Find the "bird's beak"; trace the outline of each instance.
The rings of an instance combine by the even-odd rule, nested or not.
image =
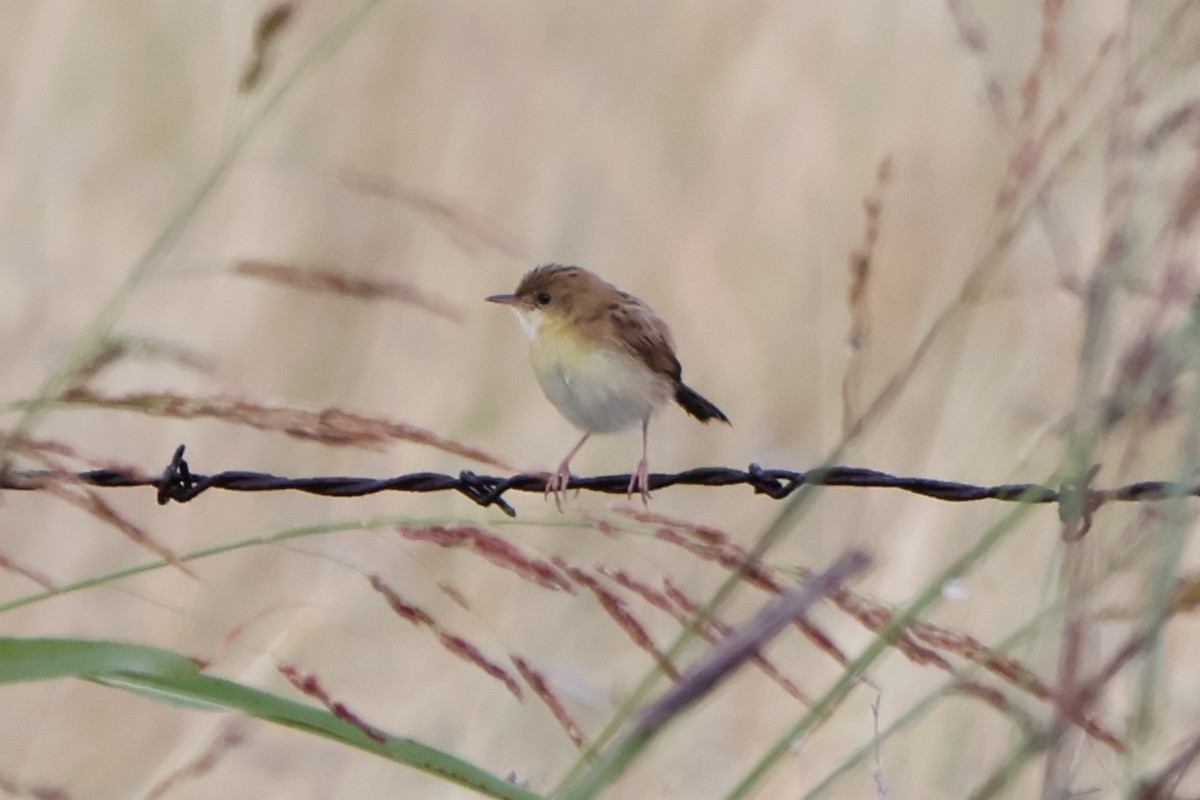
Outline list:
[[[501,294],[497,295],[493,295],[485,298],[487,302],[495,303],[513,306],[517,306],[520,302],[517,296],[510,294]]]

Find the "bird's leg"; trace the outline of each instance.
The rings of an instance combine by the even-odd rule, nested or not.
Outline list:
[[[566,490],[571,478],[569,467],[571,459],[576,455],[591,434],[586,432],[578,443],[567,453],[554,473],[546,479],[544,494],[548,496],[553,493],[557,509],[561,510],[560,493]]]
[[[640,493],[644,507],[648,504],[650,496],[647,452],[648,448],[648,429],[649,417],[645,417],[642,424],[643,444],[642,456],[627,488],[627,498],[631,498],[635,489]]]

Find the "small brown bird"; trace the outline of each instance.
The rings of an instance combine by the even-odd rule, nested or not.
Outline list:
[[[637,489],[645,503],[649,495],[647,448],[649,419],[658,408],[672,398],[702,423],[714,418],[729,424],[729,420],[717,407],[683,383],[669,328],[645,303],[580,267],[551,264],[536,267],[524,276],[514,293],[490,296],[487,301],[511,306],[530,339],[531,362],[542,390],[563,415],[584,434],[546,482],[546,492],[558,496],[570,483],[569,463],[592,434],[621,432],[642,423],[642,457],[627,489],[629,496]]]

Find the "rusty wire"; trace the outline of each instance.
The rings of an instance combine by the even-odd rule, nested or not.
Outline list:
[[[239,492],[295,491],[331,497],[356,497],[387,491],[418,492],[457,491],[482,507],[495,505],[511,517],[516,511],[502,496],[508,491],[545,492],[547,473],[519,473],[507,477],[477,474],[466,469],[456,475],[432,472],[420,472],[384,478],[342,476],[288,477],[268,473],[237,470],[206,475],[192,472],[181,444],[161,475],[150,476],[120,469],[98,469],[70,474],[69,478],[97,487],[155,487],[159,504],[188,502],[211,488]],[[717,486],[748,485],[757,493],[779,500],[803,486],[818,486],[896,489],[943,501],[962,502],[990,499],[1010,502],[1059,503],[1070,491],[1027,482],[987,486],[919,477],[902,477],[867,468],[833,466],[804,471],[765,468],[753,463],[745,470],[722,467],[700,467],[676,473],[651,473],[649,486],[652,491],[674,486]],[[1166,481],[1144,481],[1106,490],[1087,489],[1087,505],[1091,510],[1109,502],[1141,502],[1182,495],[1200,496],[1200,485],[1182,486]],[[586,477],[572,476],[567,489],[625,495],[630,481],[629,473]],[[62,475],[49,470],[11,471],[0,473],[0,490],[38,490]]]

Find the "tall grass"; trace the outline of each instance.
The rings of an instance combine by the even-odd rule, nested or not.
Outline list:
[[[975,4],[693,5],[284,4],[203,14],[178,2],[126,18],[67,1],[0,9],[5,117],[0,133],[0,304],[6,469],[50,471],[41,491],[5,492],[0,510],[0,671],[8,723],[0,734],[0,791],[19,797],[951,797],[1184,796],[1197,793],[1194,524],[1200,336],[1195,318],[1200,180],[1196,2]],[[731,414],[732,430],[712,432],[665,412],[652,426],[651,468],[756,462],[796,469],[851,462],[896,472],[987,482],[1042,480],[1064,488],[1057,514],[1036,505],[948,504],[871,490],[803,488],[779,505],[740,489],[660,489],[647,510],[579,494],[558,510],[522,495],[515,521],[447,495],[332,499],[288,495],[210,496],[159,509],[148,492],[91,488],[71,475],[97,465],[156,471],[181,440],[199,470],[254,469],[301,475],[544,468],[573,438],[535,388],[515,324],[483,303],[536,261],[581,262],[649,301],[672,324],[689,380]],[[872,572],[835,589],[679,714],[648,726],[643,710],[671,686],[681,687],[759,612],[855,548],[871,553]],[[1160,477],[1178,483],[1178,495],[1124,509],[1102,504],[1089,489]],[[575,469],[598,473],[629,469],[636,443],[615,436],[582,455]]]

